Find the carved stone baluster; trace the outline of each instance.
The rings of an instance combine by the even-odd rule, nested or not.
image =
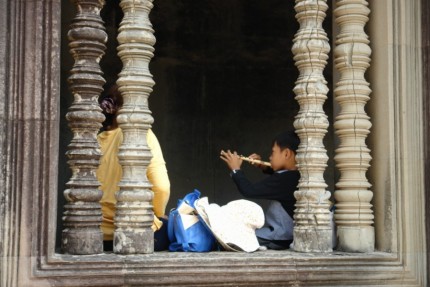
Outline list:
[[[335,89],[335,97],[340,106],[340,112],[336,118],[334,126],[341,143],[336,150],[335,160],[340,172],[340,178],[336,185],[335,197],[336,203],[335,221],[337,225],[338,243],[338,249],[350,252],[370,252],[374,250],[374,234],[372,205],[370,204],[373,194],[369,189],[371,186],[366,177],[366,173],[371,159],[370,152],[366,145],[365,140],[370,131],[371,123],[364,109],[365,105],[369,99],[370,90],[369,85],[364,76],[365,71],[369,67],[371,51],[368,38],[364,30],[370,12],[367,1],[361,0],[339,0],[335,2],[337,7],[334,12],[340,31],[336,41],[336,47],[334,51],[335,65],[340,74],[340,78]]]
[[[76,254],[94,254],[103,252],[103,235],[100,227],[102,219],[101,207],[99,201],[102,196],[96,176],[96,170],[99,164],[100,154],[97,141],[97,134],[104,119],[98,104],[98,98],[105,82],[99,65],[100,58],[104,55],[105,45],[107,38],[102,20],[99,14],[104,4],[103,0],[73,0],[77,8],[77,13],[72,23],[71,28],[68,34],[70,51],[74,58],[75,62],[68,80],[72,92],[74,96],[74,101],[66,116],[74,136],[68,147],[67,155],[69,159],[68,163],[73,173],[64,193],[67,203],[64,208],[63,224],[65,228],[62,233],[62,248],[65,253]]]
[[[297,200],[295,214],[294,241],[294,250],[304,252],[332,252],[332,231],[330,225],[329,200],[330,192],[326,190],[327,186],[322,175],[327,165],[328,157],[323,142],[329,123],[323,109],[323,104],[326,99],[328,90],[323,72],[326,65],[330,48],[327,36],[322,26],[328,7],[325,0],[296,0],[295,10],[300,27],[294,38],[293,52],[295,61],[300,73],[294,89],[296,99],[300,105],[300,109],[295,121],[294,126],[301,141],[297,153],[297,162],[301,177],[295,196]]]
[[[152,26],[149,20],[149,14],[153,6],[152,0],[121,0],[120,5],[124,13],[124,17],[120,25],[118,39],[119,45],[118,54],[124,65],[117,82],[124,99],[124,104],[118,115],[118,122],[124,134],[124,141],[119,150],[119,159],[123,169],[123,177],[119,184],[120,190],[117,195],[115,222],[116,228],[114,234],[114,252],[124,254],[152,253],[154,249],[153,232],[151,228],[153,220],[151,185],[146,176],[146,171],[152,156],[146,141],[146,134],[153,121],[148,105],[148,98],[154,84],[149,68],[149,63],[153,55],[155,41]]]

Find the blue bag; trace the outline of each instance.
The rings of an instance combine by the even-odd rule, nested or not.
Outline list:
[[[197,215],[196,211],[194,207],[194,202],[200,197],[200,193],[196,188],[194,191],[188,194],[182,199],[178,200],[177,208],[170,211],[168,222],[168,236],[170,241],[169,250],[172,251],[197,252],[207,252],[214,249],[216,241],[212,233],[200,219]]]

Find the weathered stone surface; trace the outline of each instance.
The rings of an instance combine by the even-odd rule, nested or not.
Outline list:
[[[57,184],[58,171],[59,123],[60,115],[58,111],[60,62],[59,57],[59,37],[60,1],[9,1],[0,2],[0,13],[5,25],[0,28],[0,37],[6,42],[0,73],[5,79],[0,85],[6,108],[0,110],[0,118],[5,119],[4,144],[0,149],[3,182],[0,191],[5,203],[0,204],[0,258],[0,282],[2,287],[33,286],[227,286],[427,286],[428,264],[426,260],[425,211],[423,201],[425,197],[423,159],[422,131],[422,96],[420,72],[421,46],[419,0],[386,0],[370,1],[374,23],[369,25],[374,55],[369,77],[375,94],[368,106],[372,120],[372,167],[377,168],[370,171],[375,192],[374,202],[378,246],[385,252],[359,253],[300,253],[288,251],[257,252],[252,254],[221,252],[193,254],[163,252],[151,254],[126,256],[114,254],[90,255],[68,255],[55,252],[55,238],[58,189]]]
[[[374,241],[373,214],[371,201],[374,194],[369,190],[371,186],[366,177],[366,173],[371,161],[370,151],[366,145],[365,140],[370,131],[371,125],[370,119],[365,110],[365,105],[370,98],[371,91],[364,75],[370,64],[370,57],[371,51],[368,38],[364,30],[370,12],[367,1],[343,0],[336,2],[336,8],[334,12],[340,31],[336,40],[336,47],[334,51],[335,65],[340,74],[340,78],[336,85],[335,92],[335,97],[341,108],[334,124],[340,143],[335,156],[336,165],[340,171],[340,178],[336,185],[335,197],[336,201],[335,219],[337,228],[338,246],[339,250],[351,252],[372,252],[374,248]]]
[[[118,41],[118,54],[124,65],[117,82],[124,101],[123,107],[119,110],[117,119],[118,123],[124,134],[124,141],[120,147],[118,156],[123,170],[123,176],[119,184],[120,190],[117,194],[117,201],[115,218],[114,245],[114,253],[131,254],[152,253],[154,249],[154,237],[151,227],[153,220],[151,185],[146,177],[146,171],[152,156],[146,140],[146,134],[153,121],[148,105],[148,98],[154,84],[149,68],[149,62],[153,55],[155,41],[152,26],[149,20],[149,13],[153,6],[152,0],[122,0],[120,6],[125,14],[119,28]]]
[[[301,142],[297,151],[296,160],[301,176],[295,196],[297,200],[295,213],[294,242],[294,249],[303,252],[329,252],[333,250],[331,246],[332,240],[330,223],[329,204],[330,192],[326,190],[327,186],[323,177],[328,158],[323,142],[329,123],[322,106],[327,98],[328,88],[323,74],[323,71],[327,63],[330,48],[327,35],[322,26],[328,8],[327,1],[318,1],[296,0],[296,18],[301,25],[294,39],[293,52],[295,61],[300,73],[294,88],[296,99],[300,105],[300,110],[294,122],[294,126]]]
[[[103,253],[103,235],[100,227],[102,219],[100,201],[102,193],[98,188],[100,184],[95,176],[101,154],[97,142],[97,135],[104,117],[98,104],[98,98],[103,88],[104,81],[99,64],[100,59],[104,53],[105,45],[107,38],[100,15],[100,11],[105,1],[95,0],[86,1],[74,0],[77,10],[77,14],[71,25],[71,29],[68,34],[70,50],[75,60],[71,75],[68,79],[70,88],[74,96],[74,101],[66,116],[74,136],[68,147],[67,155],[69,159],[68,163],[74,174],[66,185],[68,189],[63,192],[68,203],[64,207],[62,242],[62,248],[65,253],[76,254],[92,254]]]

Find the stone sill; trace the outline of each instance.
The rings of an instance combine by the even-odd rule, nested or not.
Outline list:
[[[150,262],[154,263],[161,261],[180,260],[182,261],[197,260],[205,262],[222,259],[233,260],[263,260],[267,259],[274,260],[294,260],[298,261],[319,260],[329,261],[338,260],[359,260],[382,259],[390,260],[398,258],[396,254],[383,252],[361,253],[354,253],[340,252],[336,251],[327,253],[304,253],[287,250],[278,251],[272,250],[260,251],[251,253],[241,252],[216,251],[210,252],[171,252],[167,251],[159,252],[155,252],[151,254],[127,255],[122,255],[110,253],[106,253],[94,255],[72,255],[56,253],[53,257],[53,261],[73,262],[73,261],[93,263],[100,261],[104,262],[108,261],[113,263],[118,262],[132,262],[139,263]]]
[[[282,251],[267,250],[250,253],[239,253],[222,251],[205,253],[165,252],[156,252],[152,254],[140,255],[118,255],[111,253],[107,253],[95,255],[70,255],[57,253],[42,264],[42,269],[61,269],[65,271],[69,269],[78,270],[82,271],[81,275],[88,273],[92,270],[101,268],[100,272],[104,273],[108,273],[121,268],[122,274],[130,272],[134,274],[157,269],[162,269],[156,272],[161,272],[167,268],[181,268],[185,269],[198,267],[199,269],[206,268],[217,268],[234,267],[234,269],[257,267],[261,268],[288,269],[296,269],[300,267],[324,266],[326,268],[336,268],[338,267],[342,269],[352,267],[356,268],[361,265],[369,267],[374,266],[388,265],[395,266],[399,264],[399,259],[397,254],[386,253],[382,252],[375,252],[366,254],[358,253],[333,252],[329,253],[301,253],[288,250]]]
[[[277,286],[336,286],[346,286],[357,285],[368,286],[372,285],[389,286],[416,286],[415,275],[405,271],[399,257],[393,253],[375,252],[367,254],[338,252],[324,253],[300,253],[288,250],[284,251],[273,251],[269,250],[252,253],[218,252],[202,253],[160,252],[144,255],[120,255],[110,254],[88,255],[76,255],[54,254],[51,258],[42,257],[35,261],[34,275],[40,279],[46,278],[51,282],[49,286],[163,286]]]

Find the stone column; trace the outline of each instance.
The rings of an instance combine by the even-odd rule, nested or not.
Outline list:
[[[373,194],[369,189],[371,185],[366,178],[366,173],[371,159],[370,152],[366,145],[365,141],[371,127],[371,123],[364,109],[371,92],[369,85],[364,76],[366,70],[369,66],[371,51],[368,38],[364,30],[370,12],[367,1],[361,0],[338,0],[334,11],[335,19],[340,31],[336,39],[336,47],[334,51],[335,65],[340,74],[340,78],[336,85],[335,91],[335,98],[340,107],[340,111],[336,118],[334,126],[341,143],[335,152],[335,161],[340,173],[340,178],[336,185],[335,197],[336,201],[335,219],[337,227],[338,249],[350,252],[373,252],[375,243],[374,234],[372,205],[370,204]]]
[[[101,92],[104,81],[99,64],[100,59],[104,53],[107,36],[99,14],[104,4],[104,0],[72,0],[78,9],[68,34],[70,50],[75,62],[68,80],[72,92],[74,96],[74,101],[66,116],[74,136],[68,147],[67,155],[69,159],[68,163],[73,173],[64,193],[67,203],[64,208],[63,222],[65,228],[62,233],[62,248],[65,253],[76,254],[94,254],[103,252],[103,236],[100,226],[102,219],[101,207],[99,203],[102,196],[96,176],[96,171],[99,163],[100,153],[97,141],[97,135],[104,118],[98,103],[98,98]]]
[[[124,99],[124,104],[118,115],[118,123],[124,134],[124,141],[119,151],[119,159],[123,169],[123,177],[119,184],[120,190],[117,194],[117,200],[115,220],[116,228],[114,234],[114,252],[124,254],[152,253],[154,248],[153,232],[151,228],[153,220],[151,185],[146,176],[146,171],[152,156],[146,141],[147,132],[153,121],[148,105],[148,98],[154,84],[149,68],[149,63],[153,55],[155,41],[152,26],[149,20],[149,13],[153,6],[152,0],[121,0],[120,5],[124,13],[124,17],[120,25],[118,39],[119,43],[118,54],[124,65],[117,82]]]
[[[294,89],[296,99],[300,105],[300,109],[295,121],[294,126],[301,142],[297,151],[297,162],[301,177],[295,196],[297,200],[295,213],[294,242],[294,250],[304,252],[332,252],[332,231],[330,225],[329,201],[330,192],[326,190],[327,185],[324,180],[323,174],[327,164],[328,157],[323,142],[329,123],[323,109],[323,104],[327,97],[327,83],[323,75],[323,71],[326,65],[330,48],[327,36],[322,26],[328,7],[325,0],[296,0],[295,10],[300,27],[294,38],[293,52],[295,61],[300,73]]]

